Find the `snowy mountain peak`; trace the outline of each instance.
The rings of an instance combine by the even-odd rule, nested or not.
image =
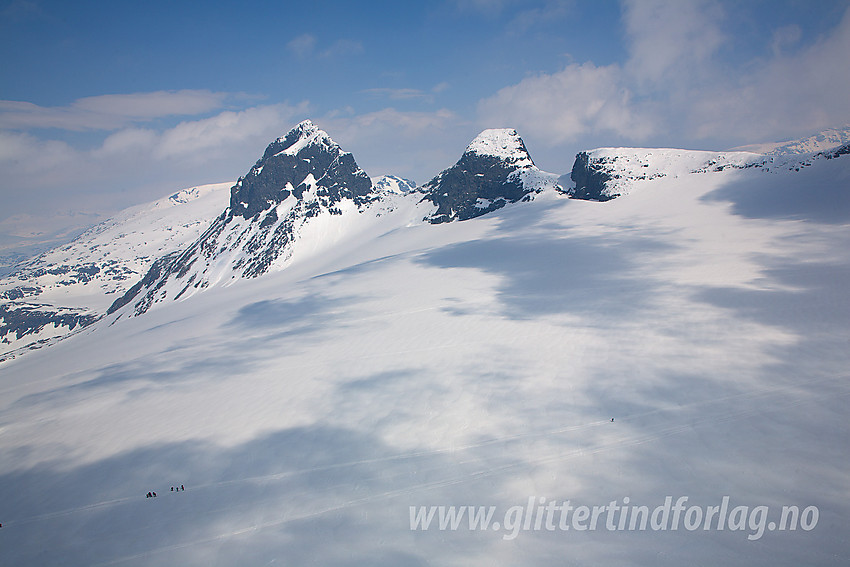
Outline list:
[[[526,162],[530,165],[534,164],[521,138],[515,129],[489,129],[482,131],[467,147],[464,153],[469,153],[496,157],[514,163]]]
[[[268,210],[287,199],[291,195],[300,200],[306,191],[312,194],[324,207],[330,207],[340,198],[351,198],[360,204],[371,191],[371,180],[355,162],[351,154],[346,152],[325,132],[317,127],[310,120],[305,120],[292,129],[288,134],[272,142],[266,149],[263,156],[232,189],[230,207],[233,214],[248,219]]]
[[[534,195],[548,189],[558,190],[557,175],[543,172],[535,166],[522,140],[514,129],[489,129],[482,132],[469,144],[458,162],[442,172],[419,190],[426,195],[422,198],[437,206],[437,210],[425,220],[434,224],[474,218],[499,209],[509,203],[531,200]]]
[[[264,154],[263,159],[279,154],[296,155],[304,148],[313,144],[320,144],[330,148],[338,146],[330,137],[327,133],[319,128],[310,120],[304,120],[289,131],[286,135],[279,138],[270,144],[267,148]]]
[[[398,194],[405,194],[415,189],[416,183],[413,181],[393,175],[386,175],[378,177],[372,178],[373,187],[376,192]]]
[[[180,254],[162,257],[153,264],[145,277],[109,308],[110,313],[132,302],[136,314],[144,313],[152,304],[167,298],[177,299],[209,286],[239,278],[252,278],[284,265],[289,259],[303,229],[318,222],[329,222],[345,213],[357,213],[380,197],[371,180],[357,164],[351,154],[346,152],[323,131],[308,120],[300,123],[287,134],[271,143],[261,158],[231,189],[230,204],[201,237]]]

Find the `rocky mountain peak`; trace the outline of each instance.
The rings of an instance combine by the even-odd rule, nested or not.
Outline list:
[[[498,209],[509,203],[531,199],[533,195],[547,188],[557,189],[557,175],[542,172],[536,167],[521,138],[514,129],[489,129],[483,131],[469,144],[458,162],[438,175],[418,190],[426,195],[422,198],[437,206],[437,210],[425,220],[434,224],[474,218]]]
[[[310,121],[305,119],[284,136],[269,144],[262,157],[232,189],[230,207],[232,215],[250,219],[282,202],[292,195],[297,199],[302,199],[305,191],[315,188],[315,195],[322,204],[329,208],[341,198],[350,198],[360,204],[366,200],[372,188],[371,180],[356,163],[352,155],[346,152],[323,131]]]

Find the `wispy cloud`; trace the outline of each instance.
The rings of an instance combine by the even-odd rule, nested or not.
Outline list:
[[[0,101],[0,128],[20,130],[51,128],[76,131],[95,130],[114,130],[135,122],[141,122],[168,116],[187,116],[207,113],[222,107],[229,94],[204,90],[181,90],[144,93],[103,95],[78,99],[69,105],[60,107],[44,107],[29,102],[13,101]]]
[[[450,88],[449,82],[441,82],[428,91],[411,88],[372,88],[363,90],[360,92],[382,98],[387,98],[391,100],[404,100],[417,99],[432,103],[435,101],[435,95],[443,92]]]
[[[395,100],[420,99],[431,102],[434,100],[433,94],[417,89],[407,88],[372,88],[361,91],[361,92],[379,97],[384,97]]]
[[[360,54],[365,50],[361,42],[347,39],[339,39],[323,50],[319,54],[319,56],[327,58]]]
[[[317,41],[316,37],[313,34],[305,33],[295,37],[286,44],[287,49],[291,52],[300,57],[306,57],[314,52]]]
[[[522,9],[513,18],[509,25],[509,31],[513,33],[524,33],[539,26],[551,24],[556,21],[562,20],[574,13],[575,4],[575,0],[548,0],[541,5]]]
[[[346,112],[330,113],[318,121],[321,127],[346,149],[354,154],[358,162],[370,175],[395,174],[422,182],[434,175],[455,161],[471,138],[477,133],[475,126],[448,109],[440,109],[433,111],[403,111],[389,107],[377,111],[361,114]]]
[[[305,33],[295,37],[286,44],[288,50],[300,58],[314,57],[325,58],[331,58],[362,53],[364,49],[361,42],[347,39],[339,39],[324,47],[321,47],[316,36],[309,33]]]

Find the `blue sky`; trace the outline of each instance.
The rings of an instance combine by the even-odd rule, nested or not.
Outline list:
[[[269,142],[309,116],[350,152],[370,175],[396,173],[422,183],[456,160],[469,140],[486,127],[516,127],[541,169],[567,173],[578,150],[601,146],[666,146],[713,149],[800,136],[850,122],[850,72],[845,60],[850,51],[848,1],[638,1],[610,2],[487,0],[449,0],[429,2],[164,2],[7,0],[0,3],[0,172],[3,178],[0,246],[70,229],[131,204],[148,201],[189,185],[231,180],[246,172]]]

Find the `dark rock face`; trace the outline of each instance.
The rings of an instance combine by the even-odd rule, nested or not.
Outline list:
[[[613,179],[604,162],[590,160],[588,153],[582,152],[577,155],[569,178],[575,183],[575,187],[567,192],[573,198],[586,200],[607,201],[620,195],[606,193],[607,183]]]
[[[177,253],[161,257],[153,263],[144,277],[130,288],[127,292],[115,301],[107,310],[108,315],[124,306],[130,301],[144,288],[157,283],[164,271],[173,266]]]
[[[822,152],[818,155],[823,155],[827,159],[832,159],[837,158],[843,155],[850,155],[850,144],[845,144],[827,152]]]
[[[531,194],[539,192],[540,187],[525,184],[519,173],[536,168],[521,139],[514,130],[487,130],[473,141],[456,164],[442,172],[417,191],[424,193],[423,201],[431,201],[438,209],[425,220],[433,224],[471,219],[501,208],[508,204],[531,198]],[[490,147],[495,147],[496,151],[488,153]]]
[[[248,219],[287,199],[291,194],[301,200],[307,187],[305,180],[311,175],[315,178],[320,205],[328,208],[343,198],[351,199],[360,204],[367,201],[372,187],[370,179],[357,165],[352,155],[345,152],[309,121],[304,121],[286,135],[268,146],[263,156],[244,178],[240,179],[231,191],[230,209],[233,215]],[[304,145],[305,139],[314,142]]]
[[[70,331],[78,327],[84,327],[96,321],[99,317],[83,310],[35,304],[21,303],[0,304],[0,339],[4,342],[11,342],[8,336],[13,335],[15,339],[20,339],[27,335],[40,332],[48,325],[53,325],[57,327],[65,327]]]
[[[305,220],[325,212],[332,215],[341,214],[341,203],[347,200],[359,208],[377,199],[370,178],[359,168],[351,154],[345,152],[324,132],[308,121],[304,121],[283,137],[271,143],[253,167],[231,190],[230,205],[211,225],[202,236],[185,250],[162,258],[153,264],[143,279],[112,304],[108,310],[110,314],[133,302],[136,315],[145,312],[152,304],[165,298],[169,282],[186,279],[172,293],[177,299],[190,290],[210,286],[210,274],[227,272],[230,277],[252,278],[265,273],[276,260],[287,257],[298,230]]]
[[[457,220],[462,221],[477,217],[498,209],[509,203],[517,202],[526,196],[528,192],[518,178],[508,178],[515,170],[496,157],[464,154],[457,164],[444,171],[422,188],[425,193],[423,200],[428,200],[438,207],[436,212],[426,220],[434,224]]]

